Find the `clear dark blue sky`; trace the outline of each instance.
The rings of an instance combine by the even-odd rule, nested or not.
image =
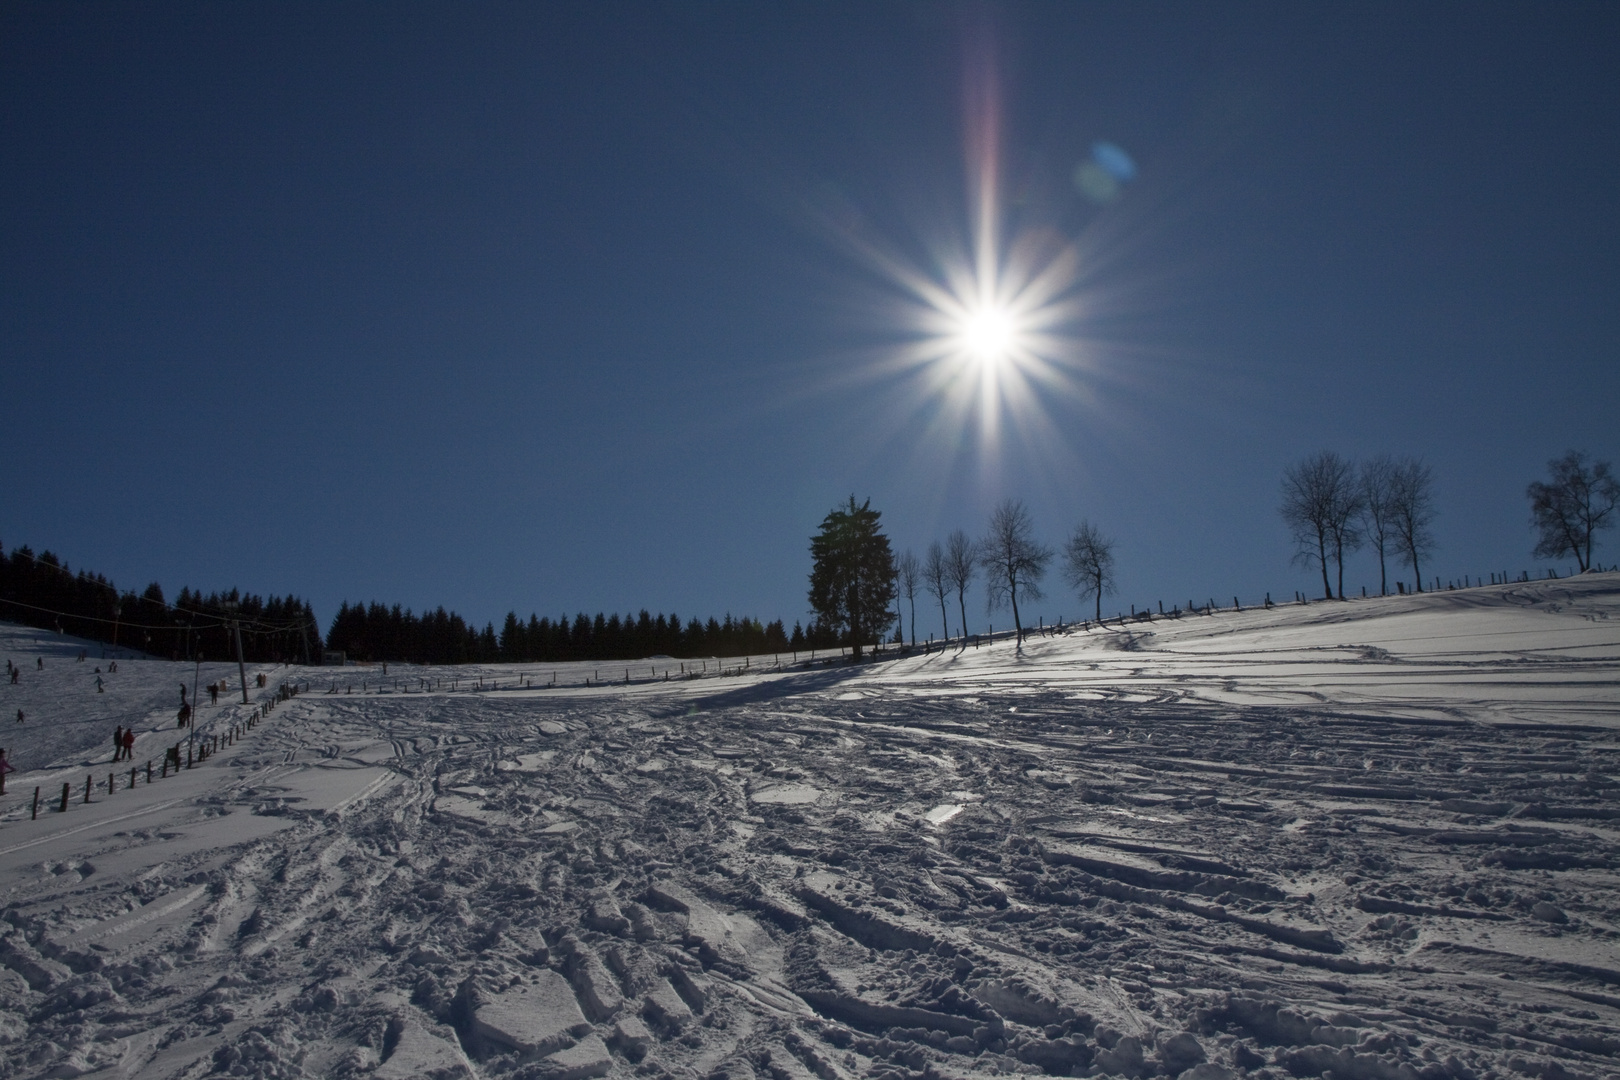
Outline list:
[[[455,607],[471,617],[636,608],[803,618],[810,532],[837,500],[871,496],[900,548],[982,525],[997,499],[1023,497],[1050,543],[1087,515],[1119,540],[1120,606],[1309,588],[1274,509],[1284,464],[1320,448],[1422,455],[1437,472],[1441,576],[1533,567],[1524,485],[1568,447],[1620,458],[1620,12],[1615,5],[1020,4],[971,9],[929,4],[8,4],[0,9],[0,540],[50,548],[129,587],[230,586],[311,597],[325,623],[343,598]],[[993,62],[1001,98],[1001,193],[1007,232],[1075,250],[1076,361],[988,438],[888,364],[909,333],[899,288],[860,252],[879,247],[933,276],[968,231],[964,98]],[[1126,149],[1140,173],[1106,206],[1085,197],[1071,178],[1099,139]],[[1077,614],[1055,578],[1038,614]],[[1358,555],[1348,580],[1377,583],[1371,559]],[[1612,532],[1599,559],[1620,560]]]

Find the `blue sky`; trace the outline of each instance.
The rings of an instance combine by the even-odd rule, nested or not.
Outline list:
[[[1274,509],[1283,466],[1317,449],[1421,455],[1436,469],[1440,576],[1532,568],[1524,486],[1568,447],[1620,457],[1620,64],[1620,12],[1612,6],[1300,5],[107,5],[9,4],[0,13],[0,359],[5,407],[0,542],[52,549],[129,587],[239,587],[310,597],[324,623],[344,598],[454,607],[469,616],[633,609],[805,618],[808,535],[837,501],[871,497],[898,546],[920,549],[957,526],[977,533],[1001,497],[1024,498],[1049,544],[1087,516],[1118,541],[1120,606],[1311,589]],[[971,244],[969,140],[987,85],[999,92],[998,215],[1004,237],[1074,256],[1054,381],[1001,413],[995,433],[953,418],[924,371],[897,375],[894,358],[916,340],[914,302],[871,252],[938,279]],[[1091,200],[1073,179],[1100,140],[1125,149],[1139,170],[1111,202]],[[1054,576],[1037,615],[1079,613]],[[1359,555],[1346,583],[1377,583],[1376,565]],[[1620,561],[1620,536],[1608,534],[1598,559]]]

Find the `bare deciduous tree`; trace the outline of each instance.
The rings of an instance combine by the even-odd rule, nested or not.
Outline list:
[[[1346,553],[1352,553],[1363,545],[1364,537],[1358,525],[1361,503],[1361,492],[1352,478],[1346,497],[1340,503],[1330,525],[1333,540],[1337,579],[1338,595],[1341,600],[1346,598],[1344,588],[1344,561]]]
[[[1394,464],[1391,485],[1390,518],[1396,551],[1401,554],[1403,561],[1413,569],[1418,593],[1423,591],[1420,564],[1421,559],[1431,553],[1435,545],[1430,526],[1434,517],[1432,470],[1418,458],[1402,458]]]
[[[924,580],[928,589],[937,599],[941,607],[943,635],[943,640],[948,642],[949,636],[948,618],[945,602],[951,588],[951,583],[945,551],[938,541],[934,541],[930,545],[922,570]]]
[[[900,555],[896,561],[896,577],[900,595],[906,599],[910,606],[910,646],[915,647],[915,597],[922,584],[922,567],[914,553],[908,549]]]
[[[1386,557],[1390,553],[1394,538],[1391,506],[1396,463],[1388,454],[1380,454],[1362,463],[1359,478],[1361,493],[1360,523],[1368,544],[1377,553],[1380,569],[1380,595],[1387,595],[1387,580]]]
[[[1096,620],[1101,622],[1100,603],[1103,596],[1114,589],[1113,563],[1113,542],[1103,537],[1099,530],[1084,519],[1066,543],[1064,550],[1064,568],[1066,580],[1077,592],[1081,600],[1094,596],[1096,601]]]
[[[962,621],[960,627],[964,646],[966,639],[965,593],[975,575],[978,559],[977,545],[960,529],[954,531],[947,537],[945,559],[947,580],[954,589],[958,597]]]
[[[1539,540],[1533,555],[1545,558],[1560,558],[1567,554],[1574,555],[1582,572],[1591,567],[1595,532],[1614,525],[1612,518],[1620,504],[1620,484],[1613,476],[1611,463],[1603,461],[1589,463],[1588,455],[1582,451],[1571,450],[1562,457],[1549,462],[1550,482],[1536,481],[1529,485],[1527,496],[1531,502],[1533,526],[1539,531]]]
[[[1297,547],[1296,559],[1304,565],[1318,564],[1321,570],[1326,598],[1333,599],[1334,592],[1328,573],[1329,549],[1333,550],[1338,566],[1339,597],[1343,599],[1343,562],[1345,553],[1359,546],[1360,536],[1355,524],[1360,502],[1354,467],[1350,461],[1331,451],[1322,451],[1286,469],[1282,485],[1281,515],[1292,531]]]
[[[1026,599],[1041,599],[1039,581],[1052,557],[1052,551],[1034,540],[1032,519],[1020,500],[1009,499],[1002,502],[992,514],[988,534],[981,546],[981,563],[986,571],[988,603],[993,609],[1010,600],[1015,626],[1015,640],[1021,648],[1022,628],[1018,604],[1021,591]]]

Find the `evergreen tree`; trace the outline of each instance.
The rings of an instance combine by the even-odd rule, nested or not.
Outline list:
[[[833,632],[847,632],[854,659],[859,660],[865,645],[876,641],[891,620],[890,606],[895,600],[895,570],[892,549],[880,526],[880,512],[871,509],[869,500],[857,507],[852,494],[847,506],[832,509],[811,541],[812,566],[809,599],[820,625]]]
[[[523,628],[514,611],[509,611],[503,624],[499,639],[499,648],[502,659],[508,662],[520,662],[524,655]]]

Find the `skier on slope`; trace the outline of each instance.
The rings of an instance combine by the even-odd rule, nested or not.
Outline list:
[[[121,760],[123,744],[123,733],[124,729],[120,725],[115,728],[115,732],[113,736],[113,743],[115,750],[114,762]]]
[[[133,728],[129,728],[124,731],[122,743],[124,761],[131,761],[133,758],[133,749],[135,738]]]

